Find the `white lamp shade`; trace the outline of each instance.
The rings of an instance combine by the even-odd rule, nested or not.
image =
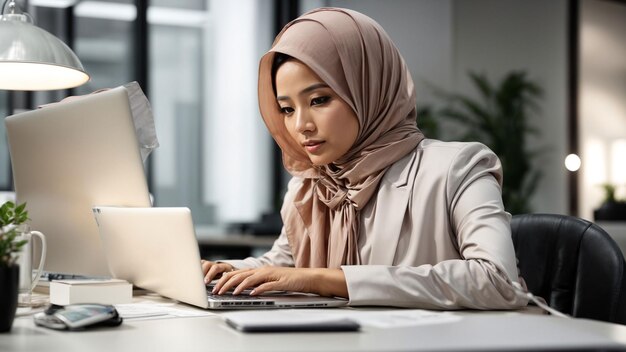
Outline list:
[[[0,89],[7,90],[48,90],[72,88],[86,83],[89,78],[78,58],[67,45],[50,33],[25,21],[23,15],[4,15],[0,20]]]

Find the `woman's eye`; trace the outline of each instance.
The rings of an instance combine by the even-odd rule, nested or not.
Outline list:
[[[281,107],[280,110],[283,114],[291,114],[289,113],[293,112],[293,108],[289,107]]]
[[[331,97],[327,96],[323,96],[321,97],[317,97],[312,99],[311,101],[311,105],[320,105],[325,103],[329,101]]]

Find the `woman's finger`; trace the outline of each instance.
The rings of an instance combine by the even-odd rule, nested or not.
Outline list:
[[[224,273],[215,286],[212,292],[220,295],[225,293],[229,290],[234,286],[239,284],[246,277],[252,274],[251,269],[244,269],[240,270]]]
[[[241,281],[233,291],[233,295],[236,295],[251,287],[253,287],[263,283],[271,279],[266,275],[257,270],[247,277]]]
[[[201,266],[203,275],[206,275],[210,268],[212,263],[208,261],[204,260],[201,260]]]
[[[249,275],[252,273],[244,272],[236,272],[233,274],[228,276],[227,280],[218,288],[216,284],[214,291],[217,291],[217,294],[221,295],[226,293],[232,289],[240,283]],[[222,281],[222,279],[219,280]]]
[[[260,295],[266,292],[271,291],[278,291],[282,290],[279,286],[279,282],[275,281],[269,281],[271,282],[266,282],[254,288],[250,293],[251,296]]]
[[[212,262],[204,260],[201,260],[201,266],[203,274],[204,276],[205,274],[204,280],[205,284],[209,283],[213,278],[216,275],[215,272],[216,269],[212,269],[214,268],[216,264]]]
[[[205,261],[203,264],[203,272],[206,269],[204,281],[205,281],[205,284],[208,284],[220,274],[224,272],[232,271],[232,265],[225,263],[216,263]]]
[[[205,284],[209,284],[218,274],[224,271],[223,267],[222,267],[218,264],[213,263],[210,267],[205,276]]]
[[[212,293],[216,294],[218,292],[225,282],[229,281],[228,280],[232,274],[238,272],[236,271],[230,271],[232,272],[223,273],[217,282],[216,282],[212,291]]]

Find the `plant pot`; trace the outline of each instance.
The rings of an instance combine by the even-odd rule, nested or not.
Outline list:
[[[597,221],[603,220],[606,221],[626,221],[626,202],[617,202],[607,201],[602,204],[598,209],[594,210],[594,220]]]
[[[19,271],[19,266],[15,265],[10,266],[0,266],[0,332],[5,332],[10,331],[15,317],[17,307],[18,299]]]

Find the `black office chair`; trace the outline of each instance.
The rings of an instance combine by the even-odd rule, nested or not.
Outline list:
[[[620,249],[611,237],[597,225],[573,216],[550,214],[527,214],[514,216],[511,225],[514,245],[519,264],[519,268],[530,292],[545,299],[552,308],[575,317],[587,318],[622,324],[626,324],[626,265]]]

